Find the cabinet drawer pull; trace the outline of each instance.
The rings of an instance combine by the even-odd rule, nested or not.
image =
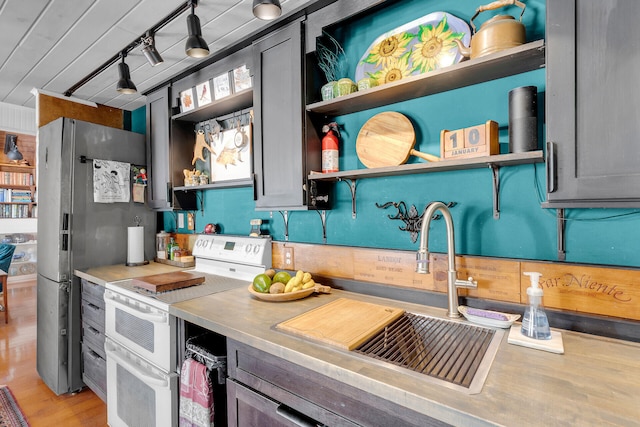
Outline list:
[[[315,427],[322,426],[322,424],[315,422],[308,417],[294,410],[283,404],[280,404],[276,409],[276,413],[280,416],[290,421],[299,426],[304,427]]]
[[[89,333],[90,331],[94,336],[99,336],[102,334],[98,330],[89,325],[85,325]]]

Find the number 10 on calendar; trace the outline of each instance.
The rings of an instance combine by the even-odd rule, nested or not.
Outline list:
[[[484,124],[456,130],[441,130],[441,159],[466,158],[479,157],[499,154],[498,129],[498,123],[494,121],[490,120]]]

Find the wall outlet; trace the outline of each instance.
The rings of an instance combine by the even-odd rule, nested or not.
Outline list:
[[[193,213],[187,213],[187,226],[188,230],[195,230],[195,218]]]
[[[284,263],[286,267],[290,269],[294,269],[294,251],[292,247],[284,247]]]
[[[185,227],[185,220],[184,213],[178,213],[178,228],[181,229]]]

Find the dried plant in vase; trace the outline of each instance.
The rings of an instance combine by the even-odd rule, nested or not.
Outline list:
[[[318,60],[318,65],[324,74],[328,83],[321,87],[322,100],[328,100],[354,91],[358,88],[351,79],[346,78],[347,62],[345,51],[336,39],[329,34],[323,31],[323,37],[318,41],[316,53]]]

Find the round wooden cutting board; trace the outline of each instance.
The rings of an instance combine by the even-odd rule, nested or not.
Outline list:
[[[356,142],[356,151],[359,159],[366,167],[371,168],[401,165],[407,161],[410,155],[414,155],[429,161],[438,161],[439,157],[419,152],[413,149],[415,142],[415,132],[411,121],[401,113],[395,112],[383,112],[372,117],[365,123],[359,132]]]

